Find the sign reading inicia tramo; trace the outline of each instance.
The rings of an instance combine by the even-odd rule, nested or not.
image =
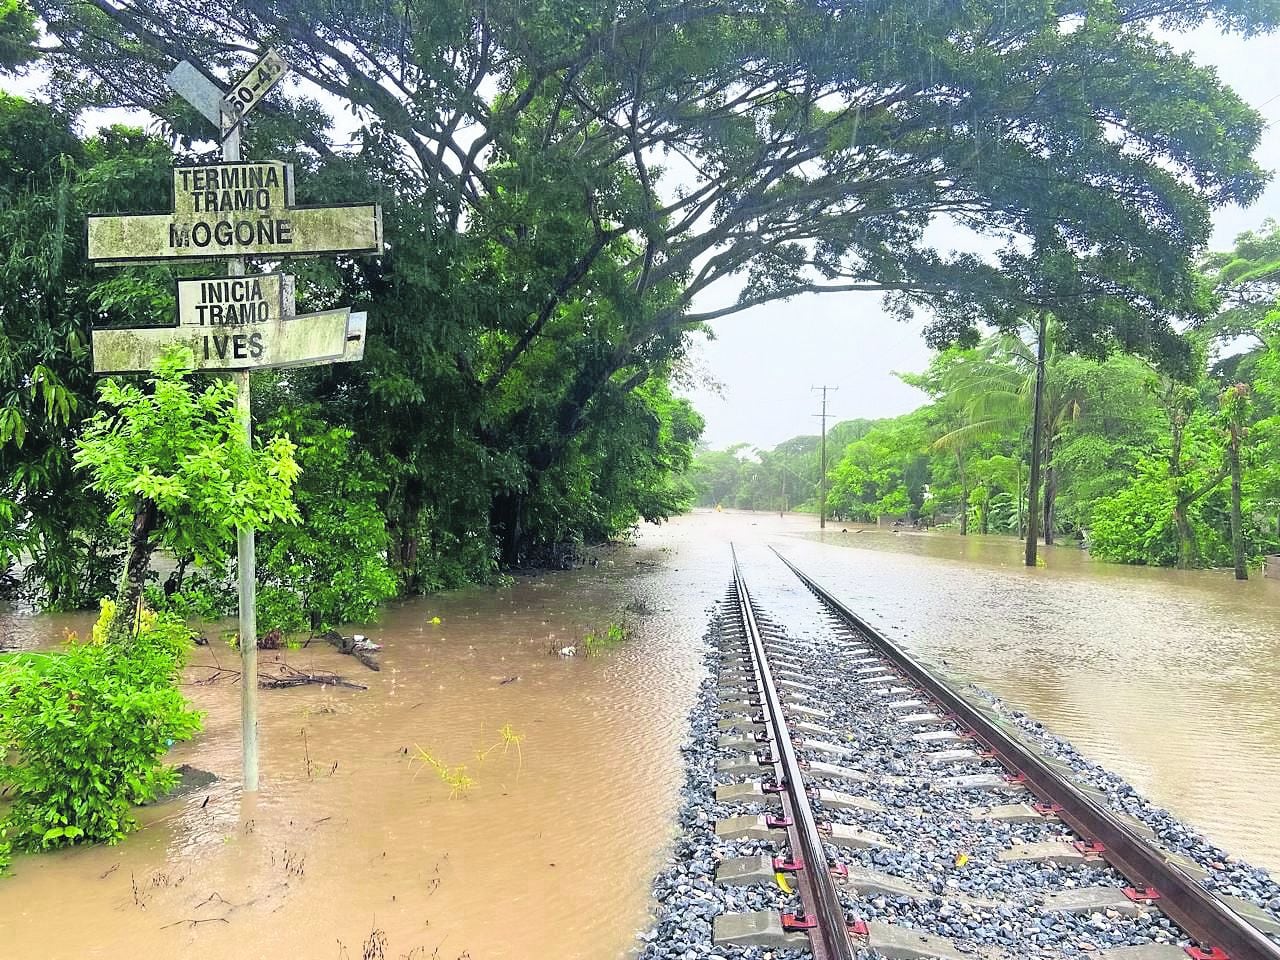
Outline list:
[[[156,356],[172,345],[185,345],[192,351],[196,370],[232,370],[309,365],[357,360],[363,356],[364,316],[344,308],[295,316],[293,277],[278,273],[179,280],[177,286],[178,326],[137,328],[100,328],[92,331],[94,372],[143,372],[150,369]]]

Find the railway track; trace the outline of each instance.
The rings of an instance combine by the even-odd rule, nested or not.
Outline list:
[[[715,784],[716,886],[754,891],[728,900],[758,909],[725,911],[714,916],[715,956],[785,956],[922,958],[1091,956],[1124,960],[1280,960],[1280,942],[1268,935],[1266,914],[1250,917],[1200,884],[1196,865],[1160,848],[1139,823],[1117,812],[982,702],[970,700],[867,623],[781,554],[777,556],[820,603],[819,628],[800,635],[771,620],[752,597],[735,551],[732,584],[723,607],[718,658]]]

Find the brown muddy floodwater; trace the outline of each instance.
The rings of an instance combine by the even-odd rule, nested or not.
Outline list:
[[[1006,538],[874,531],[840,533],[840,524],[772,541],[867,619],[916,653],[996,693],[1071,742],[1084,754],[1124,777],[1141,792],[1190,823],[1229,852],[1280,875],[1280,581],[1253,573],[1250,582],[1236,582],[1229,571],[1178,571],[1097,563],[1073,545],[1042,549],[1045,566],[1031,570],[1022,565],[1022,544]]]
[[[700,639],[712,605],[728,583],[723,546],[702,550],[704,567],[691,576],[666,543],[603,552],[599,568],[519,579],[509,589],[460,591],[396,606],[365,631],[385,645],[378,674],[333,651],[313,648],[281,654],[294,664],[333,670],[369,686],[367,692],[315,687],[261,691],[262,790],[249,801],[239,791],[238,687],[188,685],[187,694],[207,714],[204,732],[171,756],[218,774],[224,780],[190,797],[141,812],[144,828],[117,846],[19,858],[0,886],[0,956],[7,960],[134,960],[278,958],[360,960],[367,943],[385,938],[385,958],[603,958],[624,956],[648,918],[648,888],[672,838],[686,714],[700,676]],[[580,640],[585,630],[624,618],[636,626],[634,640],[602,656],[565,658],[547,653]],[[25,646],[45,645],[92,618],[26,620],[10,615],[0,632]],[[475,785],[460,797],[417,757],[421,749],[452,770],[461,764]],[[197,649],[193,663],[237,665],[230,650]],[[504,744],[500,730],[507,725],[523,740]]]
[[[799,587],[763,546],[774,544],[889,634],[1020,706],[1238,855],[1280,869],[1280,583],[1095,565],[1074,549],[1053,551],[1044,569],[1024,570],[1015,543],[932,534],[815,534],[812,517],[700,513],[642,533],[638,546],[604,551],[598,568],[519,579],[508,589],[460,591],[396,606],[364,631],[385,645],[378,674],[326,649],[282,653],[293,664],[334,670],[370,686],[367,691],[304,688],[261,692],[264,782],[258,798],[244,799],[238,788],[238,688],[188,685],[188,695],[207,715],[204,732],[173,755],[223,779],[187,798],[142,811],[143,828],[118,846],[19,858],[0,886],[0,956],[7,960],[231,960],[360,960],[368,945],[386,959],[623,958],[648,920],[650,879],[668,853],[682,772],[679,749],[693,692],[702,675],[700,636],[730,577],[728,541],[741,542],[748,580],[781,620]],[[10,645],[45,647],[92,618],[25,617],[0,611],[0,636]],[[595,658],[551,656],[590,629],[624,617],[635,629],[628,644]],[[475,781],[465,796],[454,796],[420,750]],[[229,650],[198,649],[194,663],[235,665]],[[522,738],[518,747],[502,743],[505,724]]]

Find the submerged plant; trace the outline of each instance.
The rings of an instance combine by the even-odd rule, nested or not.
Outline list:
[[[73,638],[55,655],[0,664],[0,783],[10,791],[13,803],[0,822],[0,845],[36,850],[83,842],[118,842],[134,825],[131,807],[162,795],[178,781],[177,773],[162,761],[172,743],[190,738],[200,728],[200,715],[192,710],[176,684],[190,644],[190,631],[175,617],[142,611],[137,636],[127,643],[112,639],[111,618],[117,614],[114,603],[104,600],[100,619],[87,643]]]
[[[464,763],[451,766],[428,751],[415,744],[416,755],[413,759],[421,763],[423,767],[433,769],[441,781],[450,787],[450,799],[467,793],[477,784]],[[513,746],[518,756],[517,778],[522,769],[523,761],[521,745],[526,736],[516,731],[508,722],[499,731],[499,739],[487,747],[477,749],[474,755],[477,762],[482,763],[496,750],[501,748],[504,757]]]
[[[465,795],[474,785],[474,781],[467,772],[466,766],[462,764],[451,767],[434,756],[419,746],[415,744],[417,752],[416,759],[425,766],[435,770],[440,780],[450,787],[450,799],[460,795]]]
[[[504,757],[514,745],[518,756],[517,779],[522,769],[523,761],[521,745],[526,736],[517,732],[509,722],[499,730],[499,740],[487,748],[477,751],[477,758],[481,763],[495,750],[501,747]]]
[[[603,633],[593,629],[584,636],[583,646],[588,656],[598,655],[604,651],[620,644],[629,638],[630,632],[626,624],[617,622],[611,622]]]

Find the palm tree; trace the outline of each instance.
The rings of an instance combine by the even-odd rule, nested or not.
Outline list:
[[[1053,543],[1056,482],[1053,454],[1056,441],[1064,426],[1079,415],[1081,399],[1078,391],[1054,378],[1053,369],[1056,357],[1056,325],[1048,314],[1041,314],[1033,325],[1029,320],[1018,331],[990,336],[948,365],[939,378],[942,392],[960,424],[935,440],[934,449],[955,451],[960,458],[967,447],[986,437],[1007,435],[1029,426],[1029,460],[1026,564],[1034,567],[1039,526],[1048,545]],[[1043,517],[1038,504],[1042,467],[1044,475]]]

